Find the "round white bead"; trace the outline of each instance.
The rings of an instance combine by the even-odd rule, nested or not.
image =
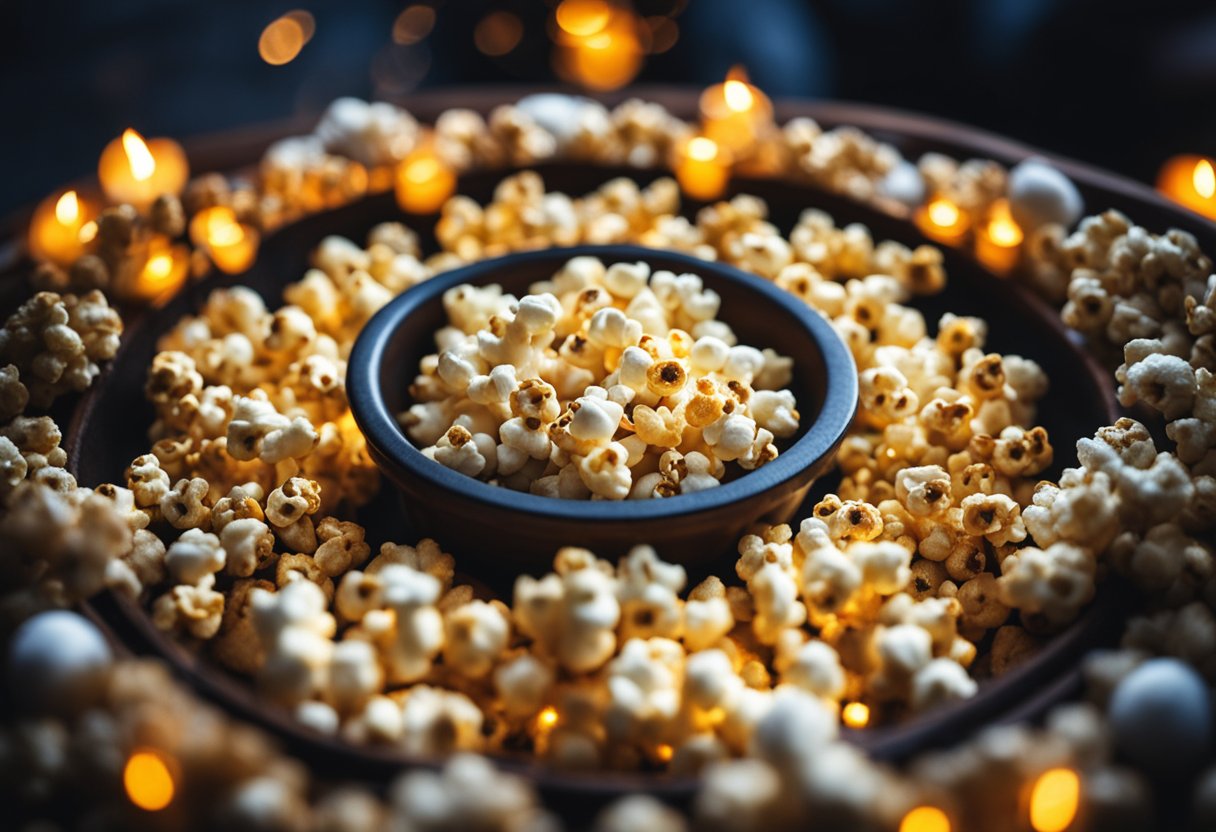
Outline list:
[[[1210,744],[1212,725],[1211,700],[1206,684],[1196,671],[1186,664],[1173,658],[1159,658],[1145,662],[1125,677],[1117,686],[1110,701],[1108,714],[1115,743],[1120,753],[1139,767],[1153,774],[1190,771],[1205,756]]]
[[[1042,159],[1031,158],[1020,163],[1011,170],[1008,181],[1008,197],[1013,218],[1023,229],[1030,231],[1049,223],[1056,223],[1068,228],[1079,219],[1084,209],[1084,203],[1080,193],[1070,179]]]
[[[7,669],[10,689],[17,704],[30,711],[66,714],[80,711],[96,700],[103,686],[112,661],[111,650],[104,637],[95,625],[79,614],[64,609],[37,614],[19,626],[11,642]]]

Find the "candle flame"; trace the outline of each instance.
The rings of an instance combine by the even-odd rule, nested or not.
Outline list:
[[[1066,768],[1054,768],[1045,772],[1037,779],[1032,790],[1030,804],[1030,823],[1036,832],[1063,832],[1071,825],[1077,814],[1080,800],[1080,777],[1073,771]]]
[[[78,197],[76,191],[70,190],[62,195],[57,201],[54,209],[56,218],[59,223],[66,226],[74,223],[79,219],[80,213],[80,209]]]
[[[1201,159],[1196,164],[1192,176],[1192,183],[1197,193],[1204,199],[1209,199],[1216,195],[1216,170],[1208,159]]]
[[[719,150],[717,145],[713,140],[703,136],[697,136],[690,140],[687,147],[688,157],[696,161],[707,162],[712,160],[717,157]]]
[[[129,128],[122,133],[122,144],[133,178],[138,181],[142,182],[151,178],[155,171],[156,163],[143,137],[133,129]]]
[[[860,702],[851,702],[845,706],[842,712],[842,719],[847,726],[854,729],[858,729],[865,728],[870,720],[870,710],[868,706]]]
[[[948,200],[939,198],[932,201],[927,208],[927,214],[930,221],[937,227],[947,229],[955,227],[959,223],[961,216],[959,208]]]
[[[96,236],[98,228],[96,221],[90,220],[82,225],[78,233],[78,238],[81,243],[86,244],[92,241]]]
[[[543,730],[551,729],[558,721],[559,716],[557,711],[554,707],[550,706],[542,710],[537,717],[537,724]]]
[[[987,228],[988,237],[995,245],[1005,248],[1010,248],[1020,245],[1024,238],[1023,231],[1012,218],[1008,202],[1004,199],[993,203]]]
[[[750,110],[754,104],[754,96],[749,85],[745,81],[728,78],[723,85],[723,95],[726,106],[732,111],[741,113]]]
[[[175,790],[172,774],[168,766],[158,753],[148,750],[134,752],[127,761],[123,774],[123,782],[128,797],[134,805],[147,811],[158,811],[168,806],[173,798]]]
[[[901,821],[898,832],[950,832],[951,826],[949,818],[942,810],[936,807],[927,805],[917,807],[908,812]]]

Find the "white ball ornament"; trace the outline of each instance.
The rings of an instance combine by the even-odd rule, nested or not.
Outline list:
[[[1049,223],[1054,223],[1069,228],[1081,217],[1084,209],[1084,202],[1079,191],[1069,178],[1042,159],[1032,158],[1019,163],[1010,171],[1008,182],[1008,197],[1013,218],[1025,231],[1031,231]]]
[[[1108,709],[1111,730],[1119,753],[1146,773],[1156,776],[1190,772],[1206,755],[1210,747],[1212,730],[1211,696],[1205,682],[1192,667],[1174,658],[1158,658],[1145,662],[1125,677],[1114,690]]]
[[[915,165],[906,161],[900,161],[880,181],[877,187],[880,194],[911,209],[915,208],[925,202],[926,188],[923,176]]]
[[[79,614],[64,609],[40,613],[27,620],[18,628],[11,641],[8,658],[7,675],[10,691],[17,704],[27,711],[66,714],[76,713],[96,701],[105,683],[113,659],[109,644],[95,625]]]

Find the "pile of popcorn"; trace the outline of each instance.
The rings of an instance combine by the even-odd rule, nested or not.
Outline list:
[[[133,460],[124,485],[76,486],[52,418],[25,413],[88,385],[116,350],[121,321],[99,293],[35,295],[0,330],[0,560],[10,578],[0,598],[2,630],[110,587],[146,601],[155,624],[257,683],[263,694],[318,731],[424,754],[453,754],[444,771],[405,774],[385,802],[358,788],[327,790],[310,805],[308,773],[263,744],[259,733],[206,710],[146,663],[121,660],[86,707],[16,720],[0,728],[0,764],[26,806],[80,788],[115,818],[133,817],[117,785],[125,756],[148,744],[172,755],[199,815],[236,827],[373,829],[391,818],[407,828],[555,829],[528,786],[462,752],[531,753],[563,768],[664,768],[703,776],[691,813],[697,828],[799,827],[810,816],[830,825],[893,827],[916,804],[939,806],[963,828],[1022,829],[1026,784],[1053,767],[1070,767],[1084,778],[1083,811],[1093,824],[1148,825],[1151,776],[1172,766],[1157,747],[1191,764],[1196,821],[1216,820],[1216,770],[1193,776],[1210,759],[1210,687],[1216,680],[1216,571],[1211,540],[1216,521],[1215,277],[1193,238],[1178,230],[1155,236],[1114,211],[1084,220],[1074,232],[1059,212],[1027,227],[1029,279],[1063,299],[1065,322],[1122,351],[1120,399],[1153,419],[1122,419],[1078,443],[1079,465],[1044,483],[1053,448],[1034,411],[1048,381],[1033,361],[984,351],[984,321],[945,314],[933,330],[908,301],[945,285],[940,252],[883,242],[812,209],[786,238],[767,221],[764,202],[744,195],[683,218],[669,179],[644,189],[620,179],[581,199],[546,192],[535,173],[507,178],[487,206],[453,197],[435,229],[443,251],[423,258],[413,233],[397,223],[374,228],[366,248],[332,237],[274,312],[249,289],[220,290],[163,339],[146,387],[157,414],[151,452]],[[759,527],[739,541],[735,576],[708,577],[689,590],[686,572],[643,545],[614,566],[581,549],[560,549],[550,575],[518,578],[510,599],[487,598],[455,580],[456,565],[435,541],[377,547],[350,517],[380,484],[344,398],[345,358],[362,324],[395,294],[453,265],[511,250],[561,243],[632,241],[732,263],[771,279],[829,319],[855,354],[862,394],[860,415],[839,456],[843,482],[795,528]],[[975,693],[977,680],[1024,662],[1089,603],[1099,576],[1114,569],[1146,591],[1146,607],[1129,620],[1121,647],[1086,659],[1087,702],[1056,707],[1043,729],[997,726],[950,751],[921,755],[905,775],[874,763],[838,736],[843,704],[867,705],[873,725]],[[518,105],[481,122],[462,113],[435,136],[476,163],[527,163],[557,152],[655,165],[680,130],[661,107],[632,102],[560,139]],[[801,170],[864,201],[895,199],[890,178],[904,163],[863,133],[798,125]],[[357,169],[340,161],[384,145],[408,153],[400,110],[348,110],[345,121],[319,142],[329,171],[307,157],[283,171],[284,195],[297,184],[330,205],[329,186],[359,193]],[[919,181],[981,211],[1007,184],[999,166],[922,159]],[[687,828],[681,816],[646,798],[627,797],[605,810],[595,828]],[[1163,671],[1153,655],[1175,656],[1170,685],[1145,683]],[[1152,692],[1182,690],[1164,711]]]
[[[409,435],[428,458],[468,476],[534,494],[571,499],[645,499],[691,493],[719,485],[731,463],[748,472],[778,457],[777,440],[793,437],[801,419],[789,384],[792,359],[740,344],[728,324],[717,319],[721,298],[696,275],[651,270],[645,262],[605,264],[593,257],[578,257],[519,300],[497,285],[453,287],[443,295],[448,324],[434,336],[440,352],[424,357],[410,392],[416,403],[401,417]]]
[[[336,237],[323,241],[305,278],[283,290],[286,304],[273,311],[248,288],[222,289],[162,338],[146,387],[156,411],[151,452],[132,460],[124,486],[102,486],[132,537],[161,539],[131,550],[100,580],[146,599],[155,625],[201,647],[316,730],[431,755],[457,751],[530,752],[564,767],[662,767],[693,774],[712,761],[751,752],[760,718],[791,696],[816,703],[834,727],[844,703],[864,703],[879,723],[974,694],[977,644],[994,635],[976,673],[996,675],[1026,659],[1093,596],[1095,552],[1070,542],[1035,538],[1045,549],[1026,545],[1035,477],[1051,463],[1051,443],[1033,417],[1047,380],[1034,362],[984,351],[983,321],[946,315],[933,333],[908,298],[944,286],[940,252],[875,242],[863,226],[838,227],[822,212],[808,211],[787,239],[767,222],[764,201],[744,196],[703,209],[679,232],[695,251],[745,266],[775,281],[830,320],[855,354],[862,394],[859,416],[839,455],[844,480],[798,527],[759,527],[739,542],[735,576],[710,577],[689,589],[686,572],[643,545],[615,566],[582,549],[561,549],[547,577],[520,576],[509,599],[482,597],[454,581],[456,565],[436,541],[375,545],[351,518],[379,483],[344,396],[344,361],[360,328],[388,299],[462,256],[452,249],[422,260],[413,233],[394,223],[373,229],[366,249]],[[416,384],[411,427],[439,461],[478,476],[492,458],[503,481],[546,493],[624,497],[707,487],[723,460],[756,465],[798,426],[786,358],[737,345],[698,279],[579,258],[518,302],[496,290],[461,287],[445,298],[452,323]],[[517,237],[502,216],[532,217],[531,206],[567,202],[580,219],[567,239],[584,240],[589,228],[623,224],[635,240],[654,240],[678,215],[662,180],[645,190],[617,181],[579,200],[546,193],[533,173],[505,179],[491,205],[471,212],[454,198],[442,217],[500,215],[438,238],[474,257],[492,245],[535,245],[543,225]],[[685,428],[667,421],[703,420],[699,446],[681,448]],[[656,467],[634,482],[627,464],[636,450]],[[548,474],[555,455],[569,464]]]

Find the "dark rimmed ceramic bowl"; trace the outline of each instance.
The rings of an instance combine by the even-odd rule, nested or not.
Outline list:
[[[785,522],[792,517],[815,479],[831,467],[834,455],[855,413],[858,396],[856,368],[850,352],[826,320],[770,282],[721,263],[712,263],[681,253],[630,246],[583,246],[518,253],[480,262],[442,274],[398,296],[372,318],[357,339],[348,361],[347,390],[353,414],[381,471],[401,492],[409,516],[420,533],[442,535],[444,547],[466,560],[494,562],[536,572],[547,570],[560,546],[585,545],[601,556],[618,556],[640,542],[653,545],[664,558],[687,564],[717,560],[757,521]],[[706,491],[663,499],[614,502],[557,499],[509,490],[458,473],[425,457],[401,430],[396,417],[411,404],[407,391],[423,356],[435,352],[434,333],[448,323],[441,299],[447,290],[465,284],[500,284],[506,292],[523,297],[532,283],[550,278],[572,257],[593,256],[607,263],[646,261],[652,269],[696,274],[723,298],[720,317],[733,328],[741,343],[775,350],[794,359],[792,389],[803,417],[798,435],[784,442],[778,459]]]

